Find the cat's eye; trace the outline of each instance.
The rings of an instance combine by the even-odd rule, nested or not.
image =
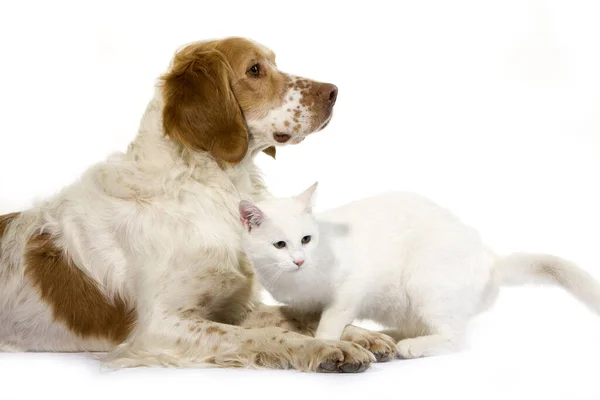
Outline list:
[[[286,242],[284,241],[280,241],[273,243],[274,247],[278,249],[281,249],[286,247]]]
[[[307,244],[311,241],[311,237],[310,235],[306,235],[308,236],[304,236],[301,240],[301,243],[303,244]]]
[[[260,72],[259,66],[258,64],[254,64],[247,72],[247,73],[254,76],[258,76]]]

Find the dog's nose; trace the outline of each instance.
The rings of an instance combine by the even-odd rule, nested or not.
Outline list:
[[[323,83],[320,89],[320,91],[321,97],[325,100],[329,101],[332,107],[335,103],[337,98],[338,90],[337,86],[327,83]]]
[[[294,264],[298,266],[299,267],[303,265],[304,264],[304,260],[296,260],[298,261],[294,261]]]

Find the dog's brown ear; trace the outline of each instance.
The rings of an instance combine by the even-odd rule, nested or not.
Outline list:
[[[162,77],[164,106],[163,111],[163,126],[165,134],[178,141],[186,147],[196,151],[208,151],[217,159],[231,163],[236,163],[242,160],[248,149],[248,133],[241,110],[230,87],[230,65],[222,53],[213,49],[205,49],[197,45],[191,48],[185,48],[176,55],[171,70]]]
[[[276,159],[276,148],[273,146],[271,146],[262,151],[274,159]]]

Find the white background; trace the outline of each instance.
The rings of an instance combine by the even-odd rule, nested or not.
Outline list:
[[[322,209],[385,190],[399,189],[419,192],[454,210],[464,220],[480,230],[488,245],[499,252],[526,251],[550,252],[570,259],[600,278],[600,44],[600,4],[596,1],[392,1],[332,2],[198,1],[187,2],[135,3],[86,2],[2,2],[0,14],[0,214],[20,210],[75,180],[86,167],[114,151],[122,151],[135,135],[140,116],[152,95],[154,79],[164,71],[175,49],[190,41],[234,35],[250,37],[274,49],[282,70],[334,83],[340,88],[335,117],[329,127],[297,146],[280,149],[277,162],[260,155],[258,161],[274,194],[293,194],[319,179],[318,207]],[[559,289],[529,287],[504,290],[492,311],[474,320],[466,348],[456,355],[376,365],[362,375],[336,376],[280,371],[138,369],[101,374],[98,363],[88,355],[0,354],[0,399],[42,398],[277,398],[363,398],[560,399],[599,398],[600,319]]]

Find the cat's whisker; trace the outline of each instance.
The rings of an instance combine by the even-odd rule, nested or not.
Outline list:
[[[280,268],[280,264],[279,262],[275,262],[270,264],[261,265],[254,268],[258,271],[265,270],[270,270]]]
[[[277,273],[276,273],[270,277],[268,281],[264,284],[264,287],[268,290],[272,288],[272,283],[274,280]]]
[[[275,286],[276,282],[282,274],[284,272],[283,268],[276,276],[275,279],[271,285],[274,286]]]
[[[279,267],[279,263],[272,263],[274,264],[264,265],[259,266],[261,267],[255,268],[258,270],[267,270],[277,268]]]
[[[271,268],[276,270],[275,271],[273,275],[269,280],[268,283],[267,281],[268,286],[272,286],[274,283],[274,282],[284,270],[279,267],[279,262],[276,267]]]
[[[283,269],[279,269],[281,270],[273,276],[268,282],[266,286],[267,286],[268,289],[273,288],[277,280],[281,275],[284,272]]]

